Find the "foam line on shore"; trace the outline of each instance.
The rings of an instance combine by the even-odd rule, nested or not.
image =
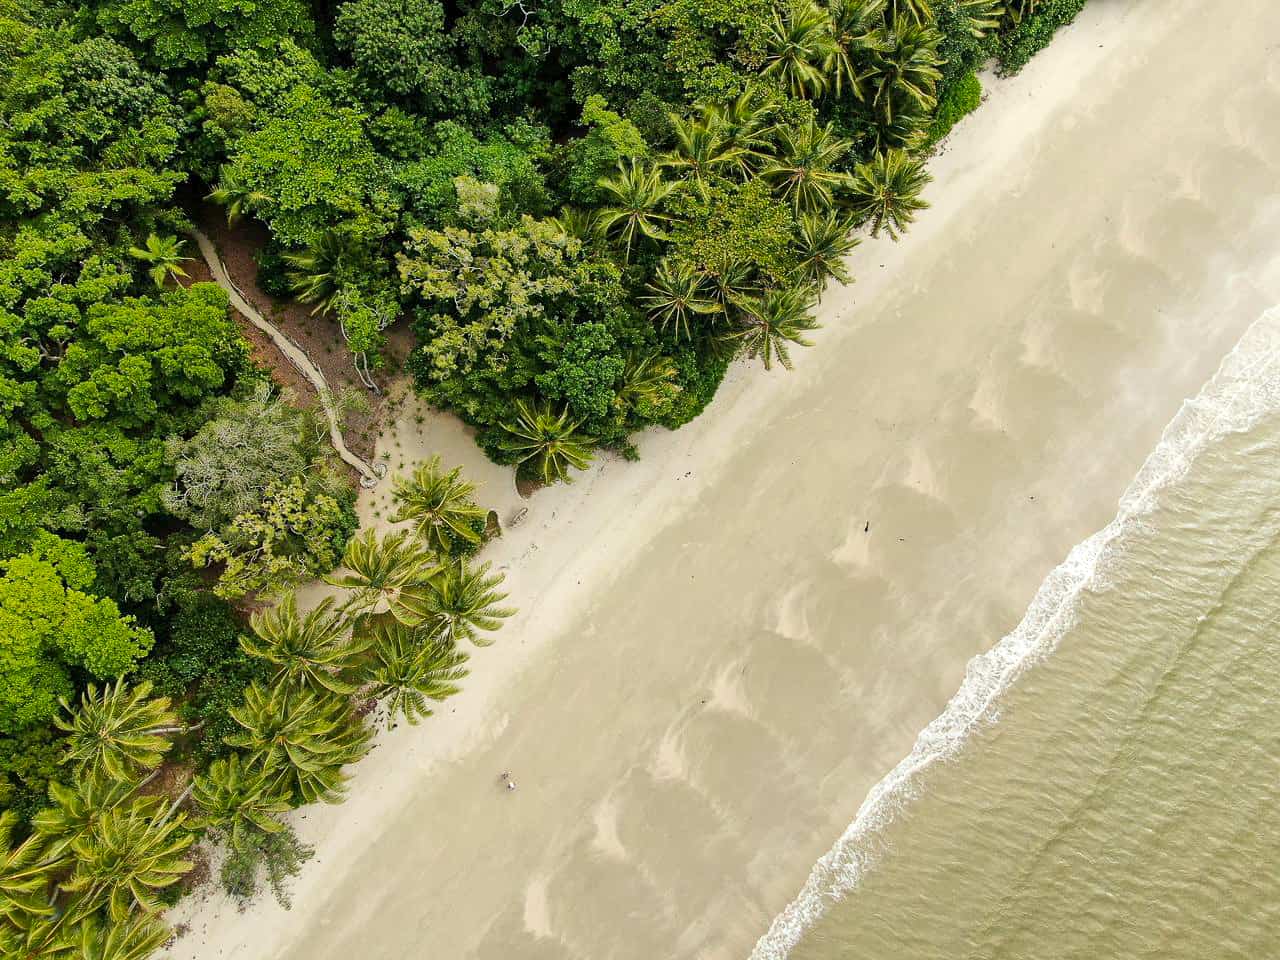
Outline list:
[[[828,907],[852,890],[875,860],[875,839],[918,791],[918,776],[937,761],[952,758],[964,747],[976,726],[997,720],[1000,699],[1026,671],[1051,653],[1074,622],[1082,592],[1105,589],[1108,564],[1123,552],[1125,537],[1156,507],[1162,491],[1179,482],[1199,454],[1219,437],[1250,429],[1266,414],[1280,412],[1280,308],[1279,304],[1258,317],[1223,360],[1217,372],[1195,397],[1185,401],[1120,499],[1117,515],[1108,525],[1074,547],[1064,561],[1045,578],[1018,626],[989,650],[970,659],[962,684],[940,715],[919,734],[910,753],[871,789],[850,825],[814,867],[797,897],[778,915],[752,951],[751,960],[783,960]]]

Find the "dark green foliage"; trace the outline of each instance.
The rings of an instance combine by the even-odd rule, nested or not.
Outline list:
[[[157,694],[169,696],[179,703],[179,711],[185,723],[203,725],[191,745],[192,752],[201,760],[214,758],[228,752],[223,738],[239,729],[227,712],[239,704],[245,687],[255,679],[265,679],[266,665],[244,654],[238,641],[242,628],[228,603],[206,592],[195,590],[180,591],[177,609],[169,617],[166,626],[167,635],[162,637],[139,667],[138,677],[154,682]]]
[[[722,381],[732,357],[731,351],[720,348],[715,344],[699,349],[691,347],[679,349],[672,354],[678,371],[677,381],[681,390],[670,413],[660,421],[662,425],[674,430],[697,417],[711,400]]]
[[[38,809],[47,804],[48,782],[57,776],[62,751],[52,728],[48,726],[37,726],[8,736],[0,735],[0,808],[12,810],[26,823]]]
[[[1035,12],[1024,16],[1008,33],[1001,37],[998,50],[1000,69],[1003,74],[1017,73],[1035,54],[1048,45],[1054,33],[1061,27],[1071,22],[1084,7],[1087,0],[1042,0],[1035,7]]]
[[[927,143],[933,145],[940,141],[962,117],[976,109],[981,102],[982,92],[980,81],[974,73],[970,71],[962,75],[952,84],[944,88],[939,101],[934,119],[928,130]]]

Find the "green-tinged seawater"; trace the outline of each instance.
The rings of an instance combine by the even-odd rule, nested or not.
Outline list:
[[[1280,313],[1261,318],[1202,395],[1185,407],[1123,501],[1116,523],[1079,548],[1045,585],[1022,626],[987,661],[975,662],[958,700],[872,798],[790,911],[757,949],[757,956],[780,956],[799,935],[791,960],[874,958],[901,960],[1031,960],[1136,958],[1199,960],[1280,958],[1280,398]]]

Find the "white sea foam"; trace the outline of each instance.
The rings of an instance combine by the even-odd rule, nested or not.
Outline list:
[[[1107,567],[1123,550],[1125,536],[1154,508],[1162,491],[1179,482],[1201,451],[1218,437],[1250,429],[1266,414],[1280,411],[1280,305],[1257,319],[1219,366],[1219,370],[1194,398],[1186,400],[1121,498],[1117,515],[1107,526],[1073,548],[1067,557],[1043,582],[1019,625],[988,651],[971,659],[961,686],[941,714],[920,733],[909,755],[870,791],[849,827],[814,867],[799,895],[778,915],[752,951],[751,960],[783,960],[827,907],[852,889],[875,858],[875,838],[914,795],[919,774],[937,761],[954,756],[964,745],[975,726],[995,720],[1002,695],[1028,669],[1051,652],[1075,622],[1079,596],[1087,589],[1105,589]]]

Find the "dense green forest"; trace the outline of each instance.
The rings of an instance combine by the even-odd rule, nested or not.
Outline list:
[[[307,854],[280,818],[293,805],[341,798],[342,767],[366,751],[373,722],[415,721],[458,686],[466,654],[506,617],[499,580],[471,557],[486,537],[485,515],[458,474],[430,462],[396,485],[397,515],[413,533],[357,536],[353,485],[328,452],[324,423],[280,394],[253,361],[218,286],[190,282],[187,231],[207,197],[231,220],[257,219],[271,238],[257,254],[261,289],[312,305],[314,321],[365,370],[382,367],[386,328],[406,317],[416,338],[407,366],[423,396],[472,423],[487,454],[542,482],[566,479],[601,447],[632,455],[631,435],[652,423],[675,429],[704,409],[736,355],[783,367],[814,325],[813,306],[824,282],[849,280],[842,262],[861,232],[898,238],[921,208],[927,152],[981,98],[975,68],[991,58],[1015,71],[1083,6],[1083,0],[620,0],[206,0],[97,0],[82,4],[0,0],[0,806],[0,952],[6,957],[141,958],[168,936],[156,913],[182,891],[195,839],[218,836],[229,849],[221,881],[245,897],[265,878],[279,893]],[[337,600],[301,613],[288,591],[341,565]],[[285,599],[247,619],[264,597]]]

